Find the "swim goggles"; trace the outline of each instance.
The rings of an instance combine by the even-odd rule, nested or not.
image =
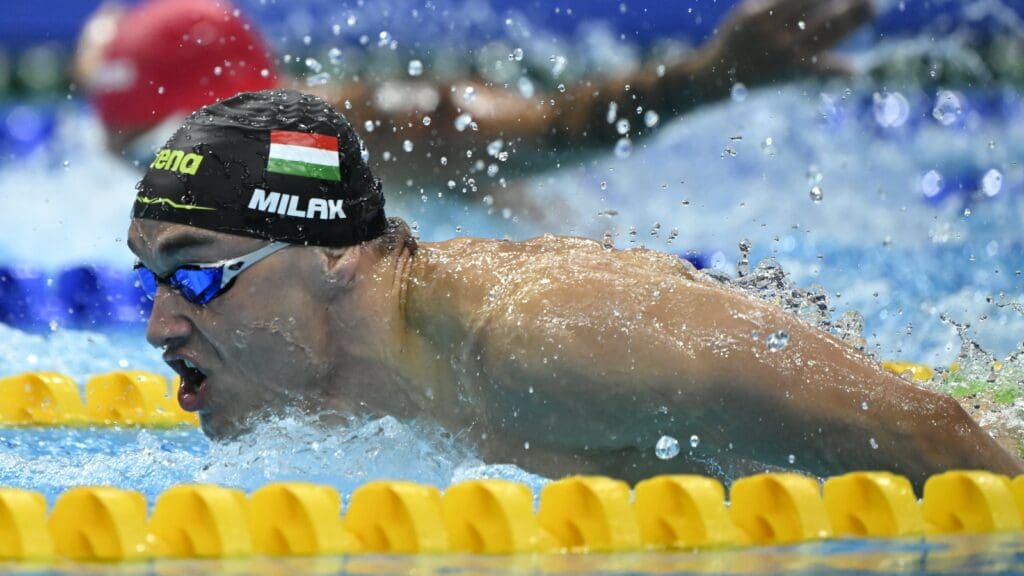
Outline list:
[[[142,288],[150,299],[155,299],[159,284],[167,285],[176,290],[188,301],[197,305],[204,305],[225,292],[231,287],[236,277],[243,271],[261,260],[290,245],[284,242],[274,242],[259,249],[239,257],[208,264],[189,264],[181,266],[167,276],[159,276],[138,261],[135,266]]]

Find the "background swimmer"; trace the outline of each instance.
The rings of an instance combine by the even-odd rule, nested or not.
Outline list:
[[[334,110],[317,98],[283,90],[241,95],[197,112],[165,147],[199,152],[205,158],[193,176],[153,166],[141,183],[128,238],[155,299],[147,336],[182,377],[181,404],[200,411],[208,435],[230,435],[245,427],[246,418],[270,406],[429,419],[468,439],[488,462],[509,461],[546,475],[596,471],[631,480],[668,470],[723,474],[716,465],[746,462],[797,467],[822,476],[852,469],[889,468],[921,483],[928,474],[955,467],[976,467],[1016,475],[1024,466],[979,429],[954,400],[916,387],[886,373],[855,350],[774,307],[725,288],[675,257],[644,250],[615,251],[588,240],[546,237],[519,243],[473,239],[416,245],[402,221],[385,221],[380,186],[362,159],[357,134]],[[664,433],[679,438],[696,437],[711,459],[656,460],[649,447]],[[316,199],[343,199],[346,218],[333,220],[312,209]],[[270,239],[289,244],[270,254],[258,254]],[[333,140],[339,154],[319,154]],[[314,166],[280,166],[279,160]],[[268,191],[279,193],[272,207]]]
[[[613,144],[621,136],[614,121],[608,122],[609,106],[650,110],[667,118],[727,97],[736,82],[752,87],[799,76],[844,74],[849,66],[829,50],[872,16],[870,0],[748,0],[737,5],[721,23],[719,33],[686,57],[650,63],[633,72],[587,78],[547,93],[539,87],[527,97],[513,85],[488,82],[478,77],[444,78],[392,77],[386,72],[373,72],[347,81],[308,88],[334,104],[355,126],[372,126],[362,133],[370,150],[399,152],[407,141],[430,147],[430,156],[407,156],[399,163],[373,158],[373,166],[393,182],[410,179],[417,185],[445,183],[452,175],[437,162],[501,139],[513,153],[506,173],[541,170],[558,164],[559,159],[588,147]],[[85,26],[76,51],[75,76],[90,97],[104,125],[110,149],[131,159],[143,161],[193,109],[240,92],[299,85],[299,80],[278,74],[276,62],[256,29],[228,3],[210,0],[149,0],[127,10],[114,3],[104,4]]]

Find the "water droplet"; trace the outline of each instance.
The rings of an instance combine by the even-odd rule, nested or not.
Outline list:
[[[70,167],[70,161],[66,160],[65,159],[62,163],[62,166],[66,169]]]
[[[529,450],[530,449],[530,445],[529,441],[525,441],[523,445],[525,450]]]
[[[424,126],[428,126],[430,125],[432,121],[430,116],[424,116],[422,120],[422,122]]]
[[[732,86],[730,93],[731,99],[735,102],[744,102],[748,94],[747,87],[742,83],[737,83]]]
[[[600,184],[600,188],[602,191],[607,190],[608,186],[607,182],[605,181],[601,181]]]
[[[871,448],[877,450],[879,446],[875,438],[871,437],[869,440],[869,444]]]
[[[1001,189],[1003,177],[1001,173],[995,169],[991,169],[983,175],[981,187],[984,194],[990,197],[997,195]]]
[[[700,440],[700,438],[696,435],[691,435],[689,442],[691,448],[695,449],[699,446]]]
[[[340,35],[341,31],[341,25],[339,24],[334,24],[332,27],[332,31],[333,35],[338,36]]]
[[[791,465],[795,464],[796,460],[796,456],[793,454],[789,454],[787,458],[788,463]]]
[[[475,88],[472,86],[466,86],[463,92],[463,100],[467,103],[471,103],[475,99],[476,95]]]
[[[353,27],[356,25],[357,21],[357,16],[354,14],[349,14],[346,19],[346,23],[349,27]]]
[[[469,126],[472,121],[472,117],[468,113],[463,113],[456,118],[454,122],[454,126],[458,132],[462,132]]]
[[[620,118],[616,123],[616,130],[620,136],[624,136],[629,133],[630,128],[630,124],[629,120],[625,118]]]
[[[423,65],[421,61],[417,59],[414,59],[409,61],[407,70],[409,75],[415,77],[420,76],[423,72]]]
[[[609,103],[606,115],[606,120],[608,124],[612,124],[616,122],[618,107],[617,103],[613,101]]]
[[[660,78],[664,77],[666,70],[666,68],[664,64],[659,64],[656,68],[656,74],[658,78]]]
[[[322,64],[317,60],[311,57],[307,57],[305,60],[305,64],[308,69],[314,73],[318,73],[322,71]]]
[[[557,86],[557,88],[560,93],[564,93],[566,92],[566,88],[565,84],[561,83]]]
[[[533,97],[535,93],[535,89],[531,80],[527,76],[522,76],[517,81],[517,88],[521,96],[528,99]]]
[[[788,345],[789,339],[789,333],[783,330],[779,330],[768,335],[766,339],[767,347],[770,352],[777,352],[783,349]]]
[[[414,147],[414,145],[412,141],[407,139],[403,141],[403,150],[408,153],[413,151]]]
[[[800,30],[805,30],[806,28],[806,24],[803,20],[799,20],[801,21],[798,21],[797,25]]]
[[[867,411],[869,408],[868,402],[867,401],[863,401],[861,404],[861,406],[862,410]]]
[[[215,66],[213,70],[213,74],[216,76],[221,76],[223,70],[221,66]]]
[[[504,144],[503,139],[498,139],[491,142],[487,145],[487,154],[493,157],[497,157],[503,148]]]
[[[876,122],[883,127],[897,127],[903,125],[909,117],[910,113],[910,105],[906,98],[898,92],[882,94],[876,92],[873,96],[873,112]]]
[[[389,32],[385,30],[380,32],[379,35],[378,46],[384,47],[391,43],[391,36]]]
[[[662,460],[668,460],[677,456],[680,450],[678,441],[671,436],[663,435],[657,440],[655,447],[655,453],[656,457]]]
[[[524,52],[522,48],[515,48],[512,53],[513,61],[522,61],[524,57]]]
[[[307,77],[306,81],[306,85],[311,87],[314,86],[319,86],[326,85],[330,80],[330,75],[326,72],[322,72],[317,74]]]
[[[269,78],[270,74],[270,70],[265,68],[260,71],[261,78]]]
[[[563,56],[559,55],[557,56],[551,56],[550,60],[553,64],[551,72],[552,72],[552,76],[557,78],[565,70],[568,60]]]
[[[332,47],[328,52],[328,58],[331,63],[336,66],[342,64],[342,51],[336,47]]]
[[[941,90],[937,93],[936,102],[932,112],[932,116],[943,125],[948,126],[957,122],[963,114],[963,108],[964,104],[960,95],[952,91],[946,90]]]
[[[602,247],[606,250],[610,250],[614,248],[614,239],[610,231],[606,231],[603,235],[602,240]]]
[[[930,170],[922,176],[920,183],[921,190],[924,195],[929,198],[934,197],[942,191],[943,179],[941,175],[935,170]]]
[[[364,130],[367,132],[373,132],[373,131],[375,127],[374,122],[370,120],[368,120],[364,122]]]
[[[304,45],[308,46],[312,43],[311,42],[312,39],[310,35],[304,35],[302,39]]]
[[[811,188],[809,194],[810,198],[814,203],[818,203],[822,201],[823,197],[823,191],[821,187],[816,185]]]
[[[643,117],[645,126],[649,128],[653,128],[659,123],[660,117],[656,112],[652,110],[648,110]]]
[[[618,140],[615,146],[614,151],[615,156],[621,159],[627,158],[631,155],[633,148],[632,144],[629,138],[623,137]]]

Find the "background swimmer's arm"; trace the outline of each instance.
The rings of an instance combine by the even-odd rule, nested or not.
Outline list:
[[[647,136],[651,131],[645,128],[643,115],[635,113],[638,107],[655,112],[668,119],[680,115],[692,109],[727,97],[735,83],[743,83],[749,88],[805,75],[825,75],[848,74],[850,70],[846,62],[828,51],[854,30],[871,19],[874,11],[869,0],[748,0],[735,7],[718,27],[716,34],[689,58],[663,66],[653,63],[630,75],[585,82],[566,93],[547,95],[556,103],[546,111],[549,126],[545,133],[553,145],[566,144],[577,147],[582,143],[602,145],[614,142],[621,137],[609,108],[616,107],[616,117],[630,120],[630,137]]]
[[[483,333],[484,368],[508,405],[517,406],[516,416],[507,420],[508,433],[539,445],[614,451],[632,448],[650,465],[656,440],[664,433],[679,439],[684,453],[669,465],[685,470],[690,435],[701,438],[697,457],[752,459],[788,467],[791,454],[796,466],[822,476],[855,469],[889,469],[906,475],[919,485],[928,475],[953,467],[982,468],[1013,475],[1022,472],[1021,464],[979,428],[953,399],[917,387],[887,373],[852,348],[775,307],[709,283],[687,281],[642,269],[598,270],[594,262],[529,282],[507,298]],[[773,352],[766,343],[768,333],[787,331],[788,345]]]
[[[474,81],[462,81],[439,87],[425,81],[389,81],[371,89],[367,84],[348,85],[329,99],[361,126],[367,120],[380,122],[380,127],[364,135],[371,149],[398,152],[401,141],[408,139],[420,146],[428,144],[436,156],[452,156],[501,138],[524,153],[549,153],[553,147],[568,147],[575,151],[586,145],[607,145],[621,138],[613,118],[626,118],[631,122],[630,137],[635,138],[650,133],[636,109],[653,110],[666,119],[728,96],[732,85],[740,81],[750,87],[807,74],[834,74],[848,71],[844,62],[827,51],[873,15],[870,0],[749,0],[732,9],[714,36],[687,59],[673,63],[652,63],[626,76],[586,79],[562,92],[536,93],[527,98],[511,87],[490,86]],[[465,113],[471,117],[476,126],[456,127],[456,118]],[[464,97],[466,85],[475,88],[472,100]],[[423,116],[431,117],[430,125],[423,125]],[[609,114],[610,105],[618,109]]]

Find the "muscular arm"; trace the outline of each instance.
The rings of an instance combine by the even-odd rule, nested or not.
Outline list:
[[[749,459],[786,467],[792,454],[795,466],[822,476],[855,469],[888,469],[907,475],[918,485],[930,474],[950,468],[982,468],[1010,474],[1021,473],[1021,464],[987,436],[951,398],[921,389],[887,373],[846,345],[779,309],[692,275],[664,256],[634,251],[609,253],[597,248],[571,256],[534,256],[516,285],[503,293],[479,333],[482,362],[500,405],[517,407],[518,416],[501,421],[507,433],[552,450],[597,450],[629,452],[646,463],[632,470],[649,470],[656,440],[664,433],[679,439],[684,452],[667,466],[682,471],[693,467],[688,458]],[[787,331],[789,344],[773,352],[766,343],[768,333]],[[631,478],[631,464],[623,460],[618,474]],[[689,455],[688,438],[698,435],[700,446]]]

